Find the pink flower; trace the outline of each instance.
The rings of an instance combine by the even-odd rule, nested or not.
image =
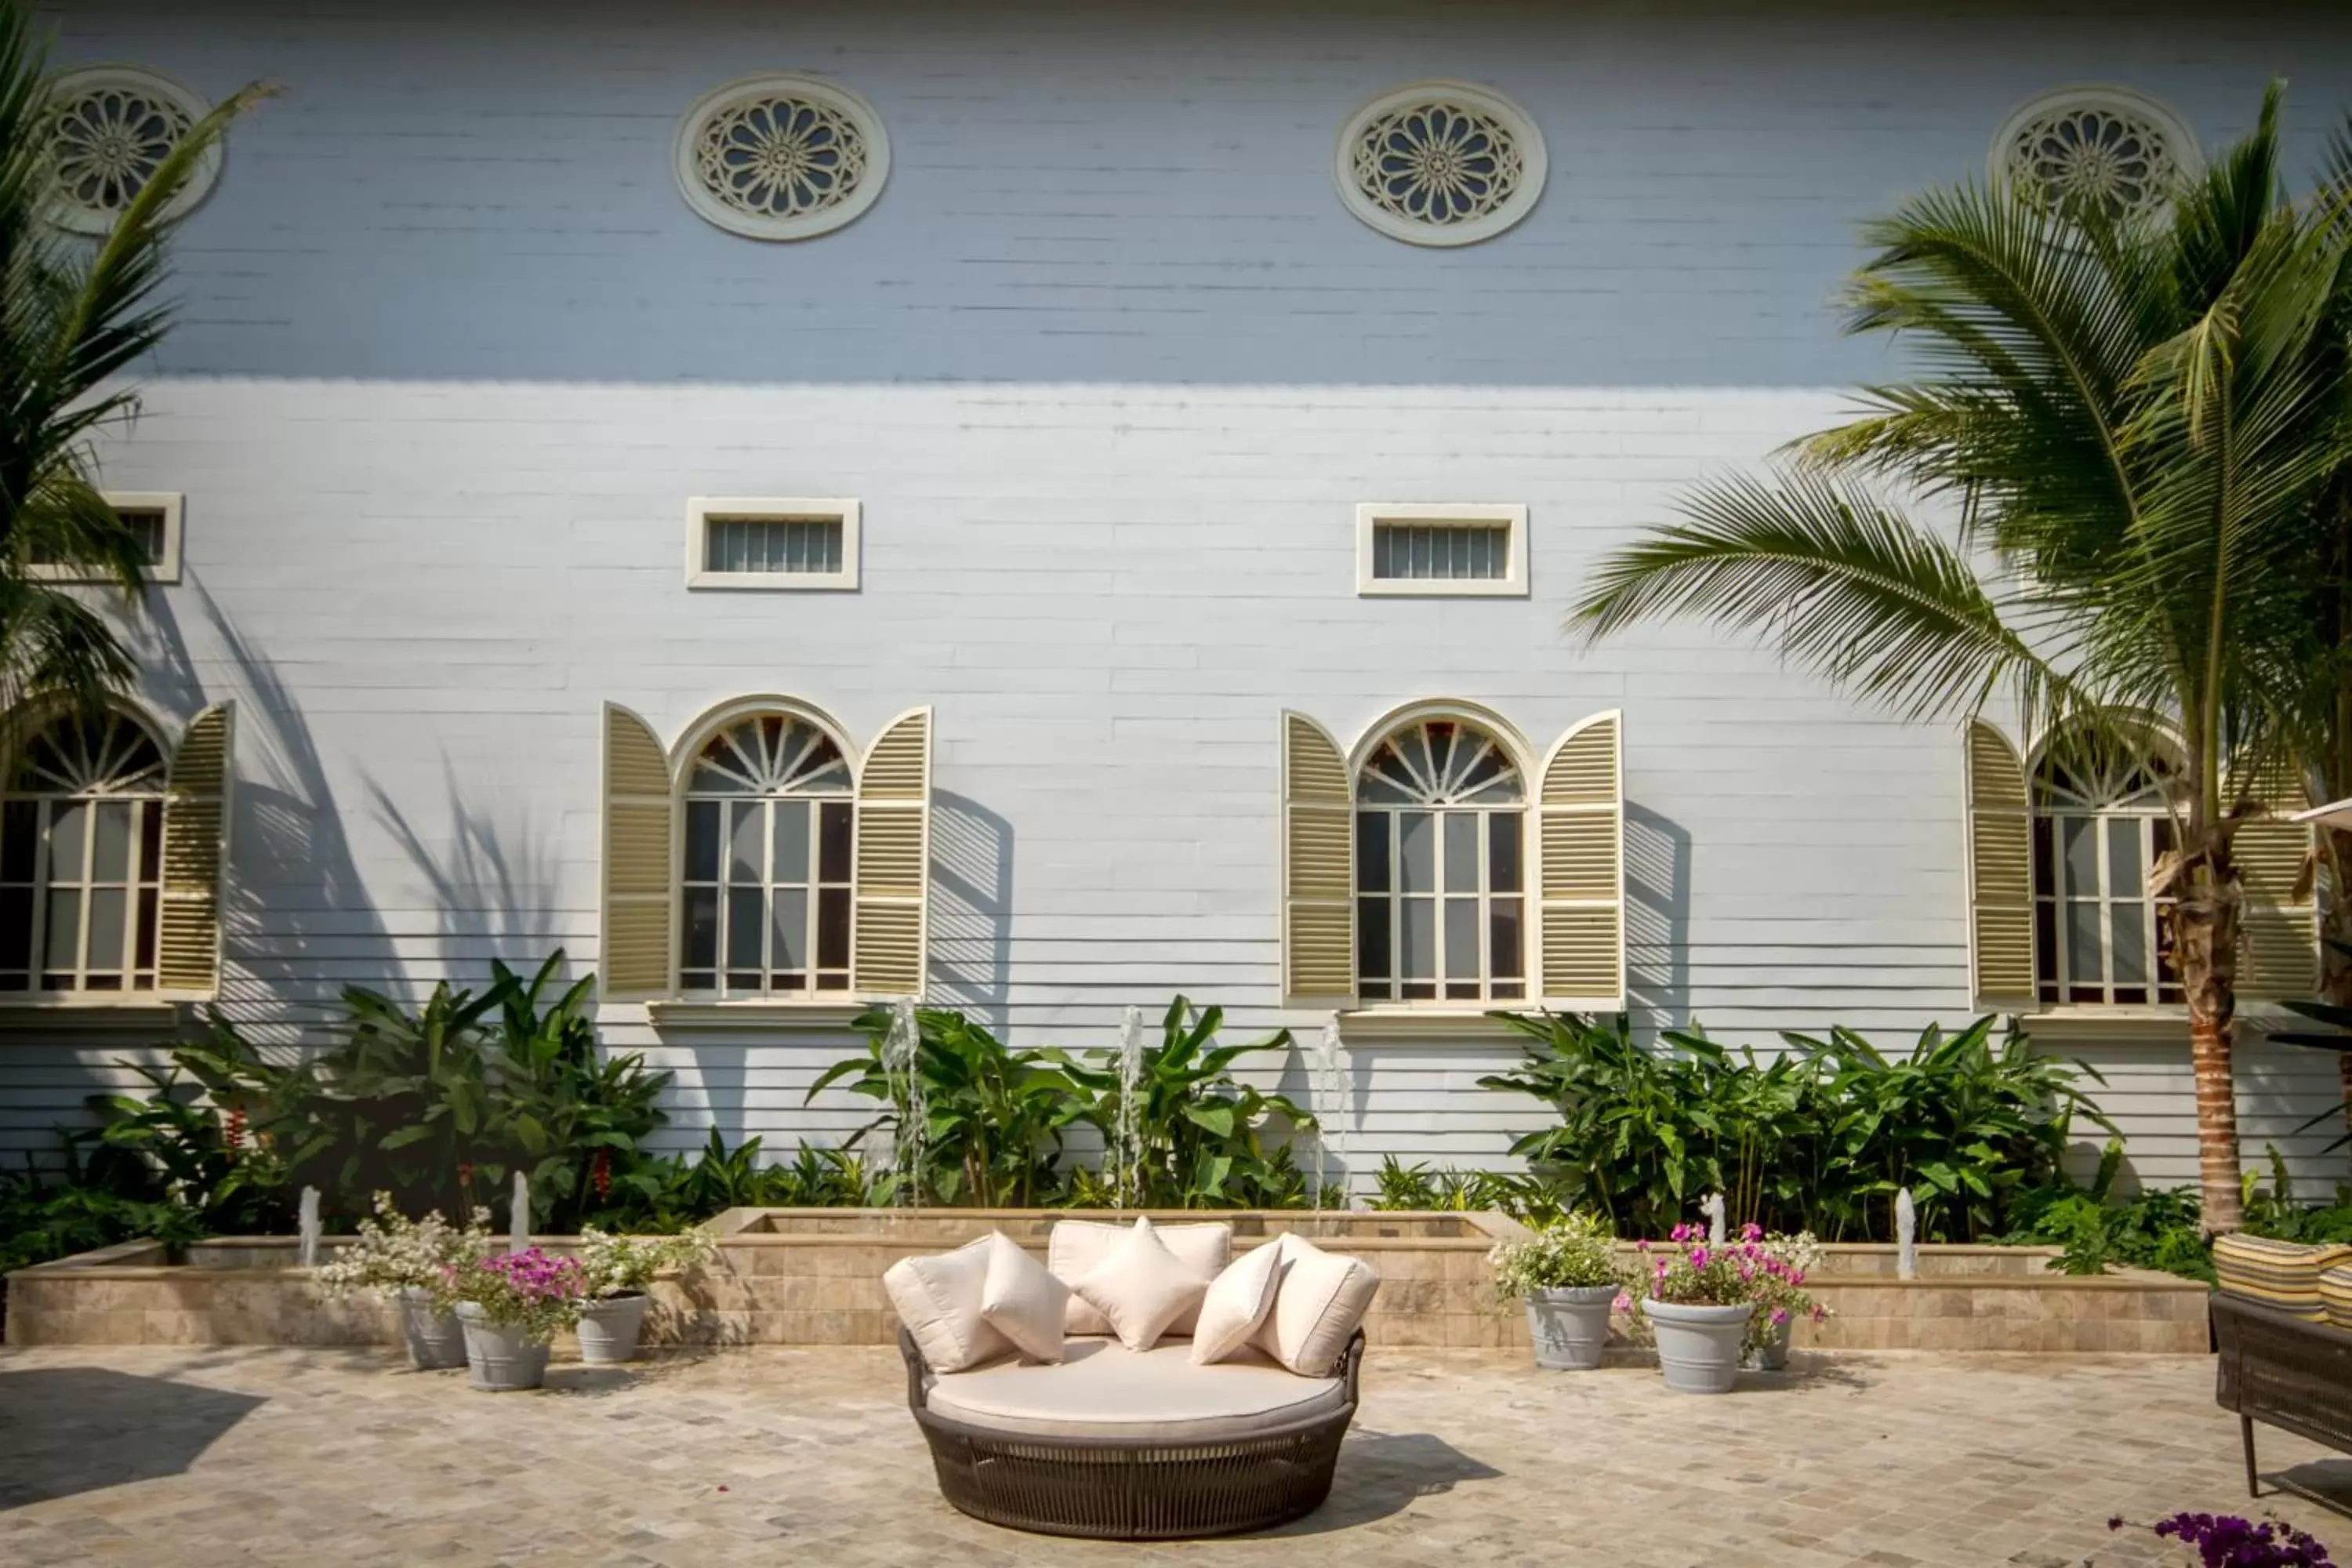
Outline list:
[[[1812,1307],[1811,1310],[1811,1321],[1818,1323],[1823,1321],[1827,1314],[1827,1308],[1816,1302]]]
[[[1691,1249],[1689,1262],[1694,1268],[1703,1270],[1708,1267],[1711,1256],[1706,1247],[1695,1247]]]
[[[1786,1323],[1789,1320],[1790,1315],[1787,1309],[1776,1307],[1770,1314],[1770,1321],[1773,1326],[1777,1328]]]
[[[1740,1234],[1742,1241],[1752,1242],[1760,1240],[1765,1233],[1759,1224],[1750,1221],[1742,1226]]]
[[[1670,1231],[1670,1240],[1680,1243],[1691,1240],[1695,1233],[1693,1226],[1687,1224],[1678,1224]]]
[[[1621,1313],[1630,1313],[1633,1309],[1633,1300],[1629,1292],[1621,1290],[1612,1303],[1612,1310]]]

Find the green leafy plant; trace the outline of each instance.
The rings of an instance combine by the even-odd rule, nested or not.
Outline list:
[[[919,1009],[914,1070],[920,1089],[922,1169],[917,1174],[919,1203],[1028,1207],[1052,1193],[1065,1131],[1083,1112],[1076,1088],[1055,1053],[1010,1049],[982,1025],[953,1009]],[[898,1149],[909,1145],[908,1086],[887,1071],[882,1053],[893,1019],[888,1008],[874,1008],[856,1020],[868,1040],[866,1052],[832,1064],[812,1085],[803,1102],[836,1083],[883,1103],[882,1112],[851,1137],[851,1145],[886,1131]]]
[[[1579,1288],[1622,1287],[1631,1276],[1616,1256],[1614,1237],[1604,1219],[1588,1213],[1571,1213],[1539,1229],[1528,1239],[1499,1242],[1487,1254],[1497,1295],[1507,1300],[1522,1298],[1536,1290]]]
[[[1286,1142],[1273,1142],[1277,1119],[1291,1132],[1315,1131],[1315,1120],[1289,1100],[1234,1079],[1228,1069],[1247,1055],[1288,1050],[1292,1040],[1287,1029],[1244,1045],[1220,1046],[1215,1040],[1224,1015],[1219,1006],[1199,1008],[1179,994],[1163,1014],[1160,1040],[1143,1047],[1131,1115],[1136,1151],[1133,1172],[1108,1172],[1107,1185],[1128,1184],[1127,1202],[1137,1206],[1220,1208],[1304,1206],[1307,1184]],[[1082,1098],[1075,1115],[1096,1128],[1107,1148],[1115,1147],[1123,1094],[1117,1050],[1094,1050],[1081,1060],[1064,1051],[1049,1051]]]
[[[591,1300],[643,1293],[657,1276],[703,1265],[716,1256],[716,1243],[709,1235],[697,1231],[648,1239],[614,1236],[592,1226],[581,1232],[580,1259],[585,1293]]]
[[[1376,1191],[1367,1205],[1374,1211],[1497,1212],[1537,1228],[1563,1220],[1570,1212],[1569,1202],[1556,1182],[1543,1175],[1454,1169],[1431,1171],[1423,1163],[1407,1166],[1387,1154],[1375,1174]]]

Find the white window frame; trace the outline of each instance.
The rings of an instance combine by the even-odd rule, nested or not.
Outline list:
[[[1391,717],[1369,733],[1350,761],[1351,806],[1358,847],[1350,868],[1350,894],[1360,923],[1363,901],[1379,899],[1390,909],[1388,995],[1360,1005],[1382,1012],[1465,1012],[1498,1006],[1534,1006],[1540,998],[1537,819],[1529,773],[1517,746],[1485,718],[1467,716],[1449,707],[1431,707]],[[1434,721],[1480,734],[1520,780],[1520,799],[1508,803],[1406,805],[1366,802],[1363,793],[1364,772],[1386,741]],[[1477,816],[1476,893],[1452,895],[1438,889],[1425,896],[1433,907],[1433,952],[1437,972],[1433,997],[1403,997],[1402,905],[1409,896],[1402,889],[1401,816],[1418,811],[1437,819],[1433,825],[1433,871],[1444,882],[1445,818],[1455,815]],[[1450,896],[1475,897],[1477,902],[1477,998],[1447,997],[1444,905]],[[1490,921],[1496,901],[1515,899],[1519,906],[1520,976],[1498,982],[1519,986],[1517,997],[1496,997]],[[1518,889],[1516,893],[1496,892],[1491,885],[1491,817],[1503,814],[1514,816],[1519,823]],[[1389,817],[1386,891],[1367,891],[1360,883],[1362,816],[1377,812]],[[1349,959],[1360,999],[1365,986],[1359,925],[1358,947]]]
[[[850,498],[691,497],[687,502],[686,584],[689,590],[792,592],[813,591],[854,591],[859,588],[862,551],[862,509],[859,500]],[[830,573],[749,573],[713,571],[707,568],[709,524],[715,521],[836,522],[842,531],[842,570]]]
[[[890,174],[890,141],[878,111],[865,98],[838,83],[799,73],[778,73],[745,78],[709,90],[688,107],[673,134],[672,170],[678,190],[693,212],[713,226],[740,237],[765,241],[796,241],[833,232],[856,220],[876,204]],[[844,200],[811,213],[781,217],[744,211],[721,198],[703,183],[698,153],[705,126],[743,100],[785,96],[821,106],[850,121],[865,142],[865,172],[857,185]]]
[[[2033,752],[2027,766],[2029,889],[2032,900],[2036,1006],[2041,1009],[2147,1012],[2185,1009],[2185,995],[2165,998],[2164,989],[2181,990],[2181,980],[2162,978],[2162,922],[2178,900],[2173,895],[2149,889],[2149,877],[2158,849],[2157,826],[2167,825],[2177,845],[2181,828],[2176,814],[2163,805],[2084,805],[2046,800],[2039,779],[2049,760],[2046,744]],[[2117,1000],[2113,909],[2126,904],[2142,910],[2141,952],[2145,982],[2132,988],[2145,993],[2140,1000]],[[2095,984],[2080,981],[2072,973],[2068,912],[2077,905],[2095,910],[2102,977]],[[2065,823],[2085,823],[2092,837],[2100,885],[2085,891],[2072,886],[2065,853]],[[2130,826],[2140,891],[2120,896],[2114,889],[2112,823]],[[2052,963],[2046,973],[2042,960],[2041,932],[2045,909],[2052,924]],[[2099,990],[2098,997],[2075,997],[2076,988]],[[2158,755],[2164,742],[2151,736],[2148,754]],[[2050,845],[2045,857],[2041,847],[2045,832]]]
[[[1531,213],[1541,199],[1548,174],[1548,151],[1539,125],[1521,105],[1494,89],[1459,80],[1437,79],[1402,84],[1380,92],[1359,105],[1341,125],[1335,148],[1332,173],[1338,195],[1348,211],[1369,227],[1391,238],[1423,247],[1454,247],[1481,243],[1515,226]],[[1373,123],[1392,112],[1422,103],[1448,100],[1492,116],[1517,140],[1522,164],[1520,194],[1505,206],[1465,223],[1445,224],[1417,221],[1392,212],[1367,195],[1357,184],[1355,163],[1359,144]]]
[[[181,582],[184,492],[140,492],[102,490],[101,498],[119,512],[127,510],[161,512],[162,534],[157,558],[142,574],[147,582],[161,584],[175,584]],[[63,584],[103,585],[116,582],[114,578],[77,566],[56,563],[27,564],[27,574],[36,580]]]
[[[132,714],[117,712],[114,719],[139,731],[156,750],[161,767],[152,789],[127,791],[0,790],[0,802],[31,805],[36,809],[35,863],[27,882],[8,884],[28,888],[32,897],[26,988],[0,992],[0,1006],[114,1006],[152,1003],[161,997],[163,864],[171,754],[155,729]],[[89,945],[92,891],[100,888],[119,889],[125,894],[121,963],[115,968],[91,964]],[[100,882],[95,876],[98,813],[105,805],[128,805],[130,812],[127,877],[122,880]],[[50,899],[60,885],[74,889],[79,900],[71,963],[47,963]],[[84,808],[79,864],[61,883],[53,868],[55,816],[59,807],[71,805]],[[136,963],[143,895],[152,892],[157,903],[156,945],[144,972]],[[155,861],[147,879],[138,875],[147,820],[156,823]],[[122,984],[110,989],[92,989],[88,982],[94,973],[118,973]],[[70,975],[72,984],[60,990],[42,984],[49,974]]]
[[[2078,82],[2055,87],[2018,104],[2000,123],[1988,148],[1988,180],[1992,188],[2007,192],[2011,187],[2010,151],[2019,132],[2034,121],[2056,110],[2092,110],[2143,121],[2165,138],[2181,176],[2194,179],[2204,168],[2201,147],[2187,120],[2168,104],[2137,89],[2112,82]]]
[[[1362,597],[1525,597],[1528,595],[1528,508],[1522,504],[1360,503],[1356,509],[1357,558],[1357,594]],[[1503,528],[1507,533],[1504,578],[1428,579],[1380,577],[1375,574],[1376,536],[1381,526],[1417,523]]]

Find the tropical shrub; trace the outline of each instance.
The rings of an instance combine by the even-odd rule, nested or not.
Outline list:
[[[697,1231],[653,1239],[635,1239],[614,1236],[591,1226],[582,1232],[579,1258],[585,1293],[591,1300],[641,1293],[661,1274],[692,1268],[709,1261],[717,1254],[716,1243],[708,1234]]]
[[[590,1013],[594,977],[583,976],[550,1002],[546,997],[564,956],[559,950],[527,980],[494,960],[491,984],[482,994],[440,984],[416,1012],[363,987],[347,990],[340,1042],[320,1055],[287,1067],[266,1060],[216,1009],[205,1039],[173,1047],[169,1068],[131,1067],[152,1085],[152,1094],[92,1097],[105,1124],[91,1137],[101,1148],[132,1156],[125,1186],[147,1185],[195,1211],[211,1229],[286,1229],[294,1192],[305,1184],[320,1188],[322,1214],[355,1221],[386,1191],[400,1212],[460,1215],[503,1193],[512,1170],[529,1175],[534,1226],[568,1231],[636,1173],[641,1141],[667,1120],[656,1103],[670,1075],[646,1071],[638,1053],[599,1060]]]
[[[436,1291],[436,1301],[445,1308],[468,1302],[479,1308],[485,1320],[494,1326],[522,1329],[530,1343],[545,1344],[559,1331],[576,1327],[588,1297],[586,1272],[577,1258],[550,1256],[535,1247],[445,1267]]]
[[[1375,1175],[1376,1191],[1367,1206],[1376,1211],[1499,1212],[1538,1229],[1561,1221],[1571,1213],[1567,1201],[1554,1182],[1543,1175],[1454,1169],[1431,1171],[1423,1163],[1407,1166],[1387,1154]]]
[[[317,1272],[320,1282],[331,1293],[436,1287],[449,1268],[470,1267],[491,1254],[488,1208],[475,1208],[463,1229],[451,1225],[438,1213],[428,1213],[420,1220],[411,1220],[400,1212],[388,1192],[376,1194],[373,1215],[359,1221],[356,1237]]]
[[[955,1009],[919,1009],[914,1070],[919,1091],[921,1170],[913,1173],[915,1203],[1028,1207],[1053,1192],[1065,1129],[1084,1111],[1076,1089],[1055,1053],[1009,1048],[982,1026]],[[803,1103],[835,1083],[883,1103],[883,1111],[849,1139],[852,1147],[877,1132],[887,1132],[895,1151],[909,1148],[911,1101],[904,1077],[887,1070],[883,1054],[894,1016],[887,1008],[874,1008],[856,1021],[868,1039],[866,1053],[834,1063],[812,1084]]]
[[[1506,1299],[1522,1298],[1536,1290],[1579,1288],[1616,1287],[1624,1282],[1626,1271],[1617,1259],[1613,1235],[1597,1215],[1573,1212],[1538,1230],[1530,1239],[1500,1242],[1487,1254],[1497,1294]]]
[[[1142,1048],[1131,1115],[1133,1169],[1104,1171],[1105,1184],[1131,1205],[1200,1208],[1302,1207],[1307,1199],[1305,1173],[1297,1164],[1287,1140],[1273,1142],[1277,1119],[1285,1134],[1316,1131],[1317,1121],[1287,1098],[1235,1081],[1227,1069],[1245,1055],[1287,1051],[1293,1039],[1287,1029],[1236,1047],[1215,1044],[1223,1014],[1219,1006],[1198,1008],[1180,994],[1162,1016],[1160,1040]],[[1123,1093],[1118,1050],[1088,1050],[1083,1061],[1062,1050],[1048,1051],[1080,1097],[1075,1114],[1100,1133],[1107,1150],[1118,1150]]]
[[[1527,1037],[1517,1069],[1481,1079],[1484,1087],[1529,1095],[1551,1105],[1559,1122],[1519,1138],[1511,1148],[1570,1201],[1604,1211],[1622,1232],[1661,1234],[1710,1192],[1724,1193],[1730,1220],[1847,1240],[1893,1239],[1895,1194],[1913,1189],[1922,1240],[1978,1240],[2004,1228],[2007,1205],[2020,1191],[2057,1179],[2074,1115],[2114,1131],[2076,1084],[2091,1068],[2038,1055],[2014,1032],[1995,1045],[1990,1017],[1949,1035],[1931,1025],[1906,1056],[1889,1056],[1842,1026],[1823,1037],[1785,1035],[1790,1050],[1762,1060],[1751,1050],[1731,1051],[1695,1027],[1662,1033],[1656,1049],[1636,1041],[1622,1014],[1604,1024],[1572,1014],[1497,1015]]]
[[[87,1184],[77,1167],[54,1176],[28,1165],[23,1172],[0,1173],[0,1277],[12,1270],[137,1238],[159,1239],[176,1249],[200,1238],[206,1232],[198,1215],[181,1203],[130,1198],[103,1186]]]

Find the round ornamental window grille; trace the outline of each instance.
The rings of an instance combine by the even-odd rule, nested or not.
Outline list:
[[[1359,219],[1389,237],[1427,246],[1460,246],[1485,240],[1518,223],[1531,211],[1542,189],[1549,165],[1541,134],[1526,112],[1507,98],[1483,88],[1453,81],[1423,81],[1390,90],[1363,105],[1344,125],[1337,149],[1335,177],[1343,202]]]
[[[209,110],[205,101],[183,86],[157,73],[126,67],[100,67],[67,72],[53,83],[47,105],[47,133],[53,184],[46,210],[51,222],[73,232],[100,235],[108,233],[177,143]],[[219,175],[218,145],[205,154],[165,212],[174,217],[201,203]]]
[[[2181,119],[2158,102],[2124,88],[2078,87],[2058,89],[2030,101],[2009,118],[1995,139],[1990,158],[1993,179],[2045,203],[2092,205],[2118,220],[2143,217],[2164,207],[2182,179],[2194,173],[2200,161],[2194,138]]]
[[[674,148],[674,171],[683,195],[699,216],[720,227],[755,239],[789,240],[810,237],[846,226],[874,204],[888,174],[888,141],[877,113],[865,100],[842,88],[800,76],[774,74],[731,83],[705,95],[682,117]]]

